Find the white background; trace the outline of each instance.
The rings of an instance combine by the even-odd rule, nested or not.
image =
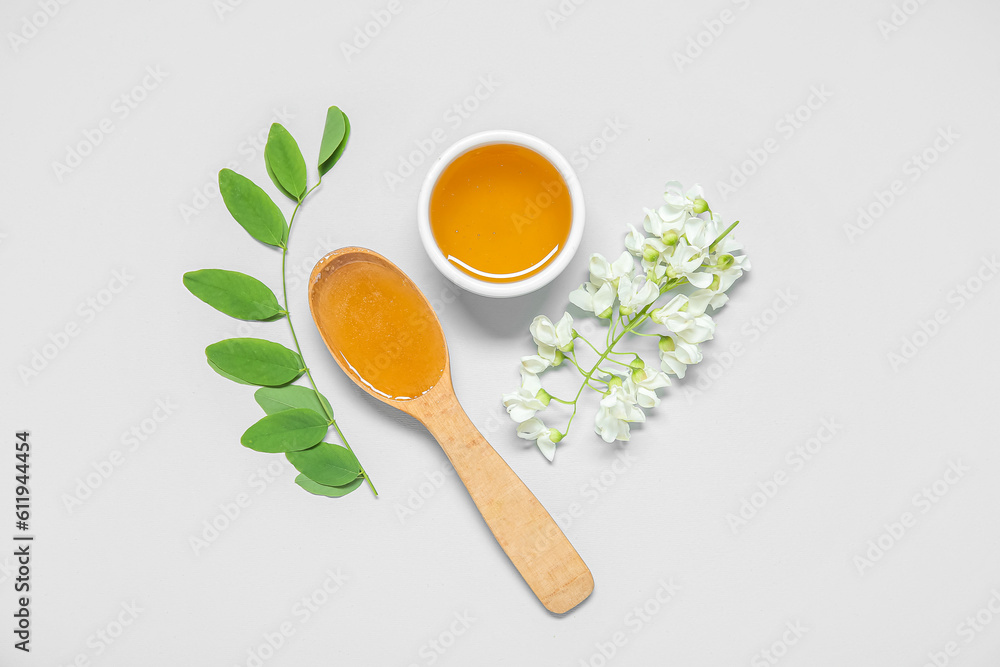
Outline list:
[[[406,1],[369,43],[348,57],[343,50],[387,3],[246,0],[228,12],[211,2],[71,2],[46,19],[38,2],[11,0],[0,10],[2,85],[0,263],[4,307],[0,394],[0,508],[13,504],[14,431],[32,431],[33,653],[12,650],[13,560],[0,558],[3,665],[250,665],[264,638],[289,621],[295,633],[263,665],[763,665],[772,644],[781,665],[923,665],[955,641],[948,665],[983,667],[1000,661],[1000,615],[971,633],[963,624],[1000,591],[1000,459],[996,454],[998,281],[988,263],[1000,246],[995,208],[1000,7],[985,1],[908,3],[895,14],[892,2],[585,2],[490,2]],[[498,398],[517,384],[517,359],[533,349],[526,329],[534,314],[562,315],[568,292],[585,279],[589,253],[619,254],[625,231],[673,178],[704,184],[713,209],[738,227],[755,267],[733,291],[702,365],[665,393],[663,404],[625,447],[609,447],[590,432],[591,402],[552,464],[516,436]],[[429,493],[446,460],[419,424],[363,395],[333,364],[310,320],[302,280],[320,254],[344,245],[370,246],[398,263],[441,308],[457,392],[474,422],[564,527],[597,580],[592,598],[563,618],[547,613],[508,563],[454,474]],[[269,484],[256,474],[281,458],[241,448],[238,436],[261,415],[249,388],[224,381],[204,364],[205,345],[247,332],[185,292],[180,275],[198,267],[243,270],[279,287],[279,255],[246,237],[216,196],[198,196],[227,162],[274,193],[250,137],[265,132],[278,109],[311,164],[329,104],[346,110],[355,128],[346,155],[302,210],[291,239],[292,314],[317,381],[381,493],[377,500],[364,488],[339,501],[312,497],[295,486],[289,465]],[[459,292],[437,273],[419,245],[414,206],[426,163],[392,190],[385,178],[439,127],[446,135],[433,152],[476,130],[507,128],[537,134],[574,161],[585,192],[589,219],[580,251],[562,277],[534,295],[498,302]],[[788,480],[736,531],[728,518],[779,470]],[[242,493],[251,500],[208,547],[195,552],[191,542]],[[835,436],[798,469],[785,456],[814,437],[825,418],[839,424]],[[81,504],[65,502],[116,449],[124,460]],[[105,118],[114,126],[69,174],[55,169]],[[34,376],[18,371],[71,323],[80,329]],[[330,570],[347,578],[304,623],[295,606],[322,588]],[[952,461],[969,469],[932,504],[913,499],[945,474]],[[115,100],[141,86],[148,66],[166,74],[126,116]],[[143,611],[109,646],[97,637],[133,602]],[[116,270],[131,278],[97,313],[86,300],[103,298]],[[253,332],[288,343],[286,325],[276,322]],[[880,538],[890,549],[868,567],[858,562]],[[0,510],[0,541],[14,534],[12,507]],[[787,622],[808,629],[793,645],[781,646]],[[882,535],[907,511],[914,519],[898,538]],[[150,432],[131,450],[122,435],[145,425]],[[899,195],[881,210],[877,198],[897,179]],[[664,580],[680,588],[666,604],[655,600]],[[610,473],[619,450],[633,457],[624,472]],[[173,406],[165,421],[153,422],[158,399]],[[860,206],[875,212],[866,229],[855,227]],[[940,310],[945,321],[926,335],[920,327]],[[428,496],[411,516],[399,513],[423,491]],[[473,101],[481,76],[498,84]],[[791,293],[792,306],[773,311],[779,293]],[[477,108],[455,124],[454,104]]]

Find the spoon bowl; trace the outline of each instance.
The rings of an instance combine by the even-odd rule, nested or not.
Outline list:
[[[474,426],[457,399],[451,380],[449,356],[443,331],[431,304],[404,272],[382,256],[366,248],[350,247],[331,252],[318,262],[309,280],[309,302],[313,318],[328,348],[338,365],[358,386],[377,399],[418,419],[438,441],[503,550],[542,604],[553,613],[565,613],[584,600],[593,591],[593,578],[588,568],[547,511]]]

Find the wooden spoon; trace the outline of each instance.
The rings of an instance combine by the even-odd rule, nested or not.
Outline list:
[[[547,511],[474,426],[457,399],[452,384],[447,346],[437,317],[427,299],[400,269],[377,253],[364,248],[350,247],[331,252],[319,261],[311,275],[309,285],[310,310],[324,341],[340,367],[358,386],[376,398],[418,419],[437,439],[501,547],[546,609],[563,614],[587,598],[594,588],[591,572]],[[378,377],[374,359],[358,359],[356,344],[367,344],[368,338],[358,338],[359,326],[344,328],[343,318],[335,315],[338,300],[351,292],[342,281],[353,281],[359,269],[376,271],[399,281],[394,288],[416,293],[411,302],[423,311],[417,322],[411,313],[407,328],[426,329],[442,349],[438,351],[424,339],[420,348],[396,351],[396,363],[412,363],[414,356],[428,355],[440,359],[440,376],[421,392],[402,392],[415,396],[401,399],[364,374],[367,367]],[[348,312],[360,315],[367,325],[367,336],[376,337],[381,307],[400,303],[400,299],[363,285],[366,307],[373,312],[358,313],[356,302]],[[340,277],[334,275],[339,269],[358,262],[370,263],[366,268],[355,266]],[[379,355],[379,367],[385,368],[389,353]],[[407,332],[396,329],[402,339]]]

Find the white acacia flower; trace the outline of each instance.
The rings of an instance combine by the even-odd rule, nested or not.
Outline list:
[[[529,373],[535,375],[542,372],[551,366],[551,362],[539,355],[529,355],[521,358],[521,369],[522,373]]]
[[[644,214],[643,226],[646,232],[654,237],[662,239],[664,236],[671,232],[679,236],[682,232],[684,218],[678,217],[668,217],[673,215],[663,207],[658,210],[644,209]]]
[[[640,250],[640,261],[643,268],[647,271],[663,266],[662,262],[664,258],[668,256],[670,252],[670,247],[665,244],[661,239],[653,237],[644,238],[644,242]],[[663,270],[665,271],[665,265]]]
[[[541,420],[537,418],[532,418],[520,424],[517,428],[517,435],[521,438],[534,441],[541,452],[549,461],[553,461],[556,448],[556,442],[555,438],[559,437],[557,433],[553,433],[554,429],[547,428]]]
[[[646,276],[647,280],[654,282],[658,285],[661,285],[666,277],[667,270],[667,266],[661,263],[657,263],[647,269]]]
[[[668,222],[679,221],[683,222],[689,217],[695,215],[695,200],[703,198],[704,192],[700,185],[695,185],[685,191],[682,184],[677,181],[671,181],[666,184],[664,196],[665,203],[659,210],[661,217]]]
[[[702,289],[710,286],[714,277],[708,273],[700,272],[699,269],[702,265],[704,257],[701,250],[689,245],[682,239],[674,248],[672,253],[666,260],[668,267],[668,275],[681,276],[686,277],[691,284]]]
[[[718,236],[718,224],[714,221],[710,221],[696,216],[687,218],[684,224],[684,236],[688,244],[696,248],[707,254],[710,245],[715,241]]]
[[[551,363],[556,361],[556,351],[568,352],[573,349],[572,325],[573,321],[569,313],[565,313],[555,325],[546,317],[542,315],[537,316],[530,325],[529,330],[538,348],[538,355]]]
[[[707,269],[713,276],[717,275],[720,283],[716,286],[716,290],[721,293],[727,291],[735,282],[739,278],[743,275],[744,270],[750,270],[750,259],[744,255],[735,256],[728,253],[721,253],[723,254],[713,255],[713,262],[716,266]]]
[[[617,287],[619,279],[624,276],[631,276],[634,272],[635,266],[633,258],[628,251],[624,251],[612,264],[601,255],[596,253],[591,256],[589,267],[590,271],[590,282],[599,287],[606,283],[611,283],[613,287]]]
[[[625,238],[625,248],[632,254],[638,256],[642,256],[642,250],[646,237],[638,231],[634,225],[630,224],[629,223],[630,231]]]
[[[624,315],[628,316],[654,302],[660,294],[657,284],[648,280],[644,275],[632,277],[621,277],[618,286],[617,295],[620,302],[619,311]]]
[[[634,372],[630,377],[625,380],[624,385],[626,392],[636,397],[637,404],[643,408],[654,408],[660,403],[660,399],[655,390],[671,385],[669,377],[664,372],[652,372],[642,369]]]
[[[541,382],[537,375],[537,374],[527,371],[522,368],[520,373],[521,377],[521,390],[525,390],[529,392],[532,397],[537,397],[539,392],[542,388]]]
[[[727,236],[720,241],[713,251],[717,253],[733,253],[743,250],[743,245],[734,236],[732,231]],[[714,224],[714,237],[710,240],[709,244],[713,243],[728,227],[719,217],[713,215],[710,220],[710,223]]]
[[[707,311],[721,308],[729,299],[725,292],[751,266],[731,232],[737,223],[728,226],[710,211],[699,185],[686,190],[678,181],[666,183],[664,203],[654,210],[644,209],[642,228],[629,224],[622,253],[611,260],[596,252],[589,258],[589,279],[568,295],[571,304],[604,320],[612,319],[608,351],[583,339],[599,355],[597,367],[588,372],[573,363],[583,377],[572,406],[576,415],[576,402],[585,388],[595,389],[601,397],[594,421],[595,432],[607,443],[630,440],[630,424],[645,421],[645,411],[661,404],[660,390],[670,385],[673,376],[684,379],[687,367],[703,360],[699,344],[713,338],[716,324]],[[543,316],[536,317],[529,327],[538,352],[521,358],[521,388],[502,397],[505,408],[517,424],[517,437],[533,442],[550,462],[565,434],[544,424],[541,412],[555,399],[542,386],[540,374],[563,361],[574,349],[575,337],[583,337],[573,330],[573,319],[567,312],[556,323]],[[625,328],[616,338],[618,316],[632,316],[640,311],[661,326],[658,348],[660,365],[647,365],[636,353],[613,349],[625,334],[654,335]],[[618,370],[605,370],[599,367],[612,353],[620,355]],[[654,309],[660,294],[671,291],[669,303]]]
[[[713,339],[716,326],[714,320],[703,312],[708,303],[708,299],[700,299],[695,308],[691,307],[690,298],[682,294],[675,297],[665,305],[650,312],[650,319],[664,326],[682,341],[691,344],[696,344]],[[701,305],[701,312],[698,311],[697,305]]]
[[[659,355],[662,369],[667,373],[671,374],[683,379],[686,373],[686,366],[698,363],[704,358],[697,345],[684,342],[680,340],[675,341],[669,336],[663,336],[659,344]]]
[[[715,311],[727,302],[729,298],[726,294],[708,289],[699,289],[688,295],[688,313],[700,315],[705,313],[710,305]]]
[[[623,384],[612,386],[609,391],[601,400],[599,409],[595,418],[595,430],[605,442],[610,443],[616,440],[626,441],[630,438],[629,422],[645,422],[645,415],[637,405],[635,396],[629,392]]]
[[[530,388],[523,387],[514,392],[502,395],[503,403],[508,413],[515,422],[522,423],[533,418],[537,411],[543,410],[546,406],[540,399],[536,398],[536,392],[532,392]]]
[[[585,283],[569,294],[570,302],[585,311],[594,313],[600,316],[605,313],[609,314],[616,296],[615,287],[610,283],[605,283],[599,287],[593,283]]]

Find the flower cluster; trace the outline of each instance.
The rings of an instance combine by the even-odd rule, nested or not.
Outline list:
[[[594,424],[596,432],[608,443],[630,439],[630,424],[645,421],[645,410],[660,404],[657,390],[670,385],[670,375],[683,379],[687,366],[703,360],[699,345],[713,338],[716,324],[707,311],[721,308],[728,300],[726,292],[751,264],[731,233],[738,221],[727,227],[710,209],[698,185],[685,191],[679,182],[669,182],[664,195],[665,203],[656,210],[645,209],[642,232],[632,225],[624,240],[625,250],[613,262],[598,253],[590,256],[589,280],[569,295],[570,303],[608,323],[605,350],[601,350],[574,329],[572,316],[567,312],[555,323],[540,314],[529,326],[538,353],[521,359],[521,387],[501,397],[522,438],[533,441],[549,460],[571,426],[582,391],[588,386],[602,395]],[[582,375],[581,386],[572,400],[555,397],[543,388],[539,375],[566,362]],[[650,367],[638,353],[617,351],[616,346],[627,334],[656,338],[660,371]],[[539,416],[553,401],[573,407],[563,431],[546,426]],[[595,357],[593,362],[578,358],[578,353]],[[584,343],[586,348],[578,350],[577,341]],[[664,295],[672,298],[658,305]]]

